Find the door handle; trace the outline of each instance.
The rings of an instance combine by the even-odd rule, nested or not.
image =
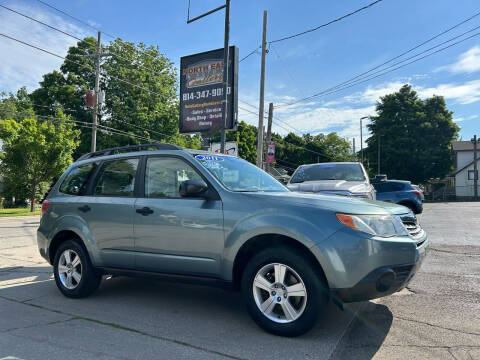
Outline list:
[[[136,209],[136,212],[144,216],[147,216],[153,213],[154,213],[154,211],[148,207],[144,207],[140,209]]]
[[[78,211],[79,210],[85,213],[91,210],[91,208],[87,205],[82,205],[84,206],[78,207]]]

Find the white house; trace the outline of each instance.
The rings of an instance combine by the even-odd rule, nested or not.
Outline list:
[[[452,148],[455,154],[455,170],[451,175],[455,180],[455,195],[459,198],[466,198],[474,196],[474,149],[472,141],[454,141],[452,144]],[[477,156],[477,174],[480,168],[480,149],[478,149]],[[478,188],[478,192],[480,195],[480,182],[479,180]]]

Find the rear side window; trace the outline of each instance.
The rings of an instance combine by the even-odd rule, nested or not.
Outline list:
[[[59,189],[62,193],[73,195],[81,195],[85,192],[87,184],[89,178],[93,172],[93,170],[97,167],[97,163],[93,162],[73,168],[62,183]]]
[[[135,179],[138,165],[138,159],[124,159],[105,162],[100,170],[97,183],[95,184],[94,195],[113,196],[120,196],[125,197],[133,196],[134,192]]]
[[[188,164],[184,161],[177,158],[155,157],[149,157],[147,161],[145,173],[145,197],[157,197],[180,198],[179,189],[180,183],[187,180],[200,180],[202,179],[198,173]]]
[[[378,193],[392,192],[396,191],[400,191],[404,189],[404,185],[403,183],[391,182],[384,182],[386,183],[382,183],[374,184],[374,187]]]

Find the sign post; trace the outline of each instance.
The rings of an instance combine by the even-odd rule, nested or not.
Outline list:
[[[212,133],[224,128],[228,130],[235,129],[237,124],[238,104],[237,92],[238,86],[238,48],[231,46],[229,52],[227,97],[226,117],[224,114],[225,92],[223,84],[224,74],[224,48],[183,57],[180,62],[180,133],[203,132]]]

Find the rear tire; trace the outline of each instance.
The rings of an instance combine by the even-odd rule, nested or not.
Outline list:
[[[263,251],[257,254],[249,261],[244,270],[241,284],[242,294],[249,313],[255,322],[261,327],[272,334],[291,337],[302,335],[308,331],[314,326],[321,311],[326,305],[328,301],[328,295],[327,286],[322,276],[314,268],[319,266],[307,260],[303,254],[294,248],[286,247],[274,247]]]
[[[75,239],[67,240],[60,245],[56,252],[54,260],[54,274],[56,285],[65,297],[76,298],[80,298],[85,297],[91,294],[99,287],[102,277],[101,275],[97,274],[90,260],[87,252],[83,246]]]

